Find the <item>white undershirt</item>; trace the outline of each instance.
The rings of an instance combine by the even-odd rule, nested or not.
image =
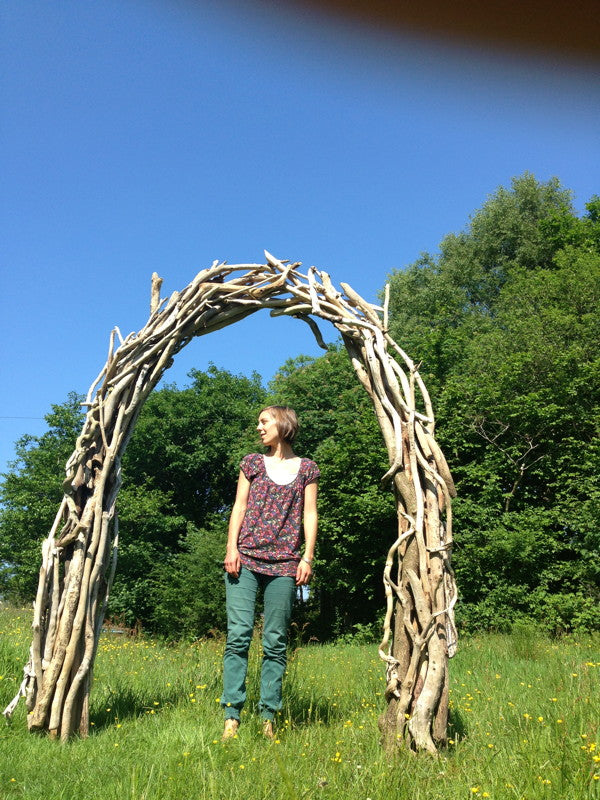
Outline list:
[[[277,462],[270,457],[263,455],[263,459],[266,473],[270,480],[279,485],[286,485],[292,483],[299,473],[301,464],[301,457],[296,457]],[[291,470],[293,467],[297,467],[293,473]]]

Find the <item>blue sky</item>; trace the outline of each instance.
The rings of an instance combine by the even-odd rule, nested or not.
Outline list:
[[[390,271],[410,264],[424,251],[435,252],[444,234],[462,229],[489,194],[527,169],[542,181],[556,175],[573,192],[577,210],[600,188],[600,83],[592,66],[553,58],[530,57],[363,28],[311,14],[289,2],[277,11],[265,3],[168,0],[42,0],[4,0],[1,11],[1,293],[0,472],[13,455],[15,440],[24,433],[39,434],[46,429],[42,417],[73,390],[84,394],[105,361],[110,330],[117,324],[124,334],[142,328],[148,316],[151,272],[164,277],[163,295],[182,288],[215,259],[237,262],[262,261],[263,251],[328,270],[335,282],[344,281],[373,301]],[[268,381],[286,359],[304,353],[319,355],[307,325],[261,313],[233,327],[190,343],[166,377],[183,387],[190,367],[206,368],[211,361],[237,374],[257,371]]]

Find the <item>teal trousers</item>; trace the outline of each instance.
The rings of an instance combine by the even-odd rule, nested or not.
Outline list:
[[[270,576],[254,572],[242,566],[238,579],[225,573],[227,615],[228,619],[227,638],[224,656],[223,689],[221,702],[226,718],[239,719],[246,699],[246,680],[249,649],[254,625],[256,597],[259,587],[263,589],[264,597],[263,657],[261,671],[259,711],[263,719],[273,719],[275,712],[281,709],[281,687],[286,665],[287,635],[295,592],[295,578],[286,576]]]

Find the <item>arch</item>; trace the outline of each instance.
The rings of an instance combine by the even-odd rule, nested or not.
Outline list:
[[[389,547],[384,571],[386,613],[379,653],[386,666],[386,709],[379,722],[387,747],[405,744],[432,752],[446,739],[448,707],[448,660],[457,645],[453,617],[456,589],[450,563],[452,538],[451,499],[455,494],[449,469],[434,436],[435,422],[429,395],[415,365],[388,333],[388,293],[383,308],[370,304],[343,282],[339,292],[327,273],[312,267],[303,275],[299,263],[282,262],[266,252],[266,263],[230,265],[217,262],[200,272],[186,288],[160,301],[161,278],[153,274],[150,318],[142,330],[123,339],[117,327],[111,333],[107,362],[91,386],[84,403],[88,413],[66,468],[63,499],[42,549],[42,563],[34,607],[33,640],[19,693],[3,713],[9,718],[21,697],[25,697],[30,730],[44,730],[64,740],[76,732],[85,736],[89,726],[89,698],[96,652],[116,563],[119,535],[116,502],[121,482],[121,459],[143,404],[177,354],[193,338],[232,324],[265,307],[275,316],[288,315],[308,322],[319,344],[325,348],[315,317],[331,322],[340,333],[359,381],[371,398],[391,465],[383,478],[394,492],[398,519],[397,538]]]

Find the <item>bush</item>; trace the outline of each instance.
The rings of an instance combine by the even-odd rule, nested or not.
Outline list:
[[[183,545],[183,549],[168,566],[161,567],[154,575],[154,606],[150,625],[168,639],[183,639],[193,640],[226,629],[225,591],[223,565],[227,536],[226,524],[222,522],[215,522],[206,528],[190,530]]]

